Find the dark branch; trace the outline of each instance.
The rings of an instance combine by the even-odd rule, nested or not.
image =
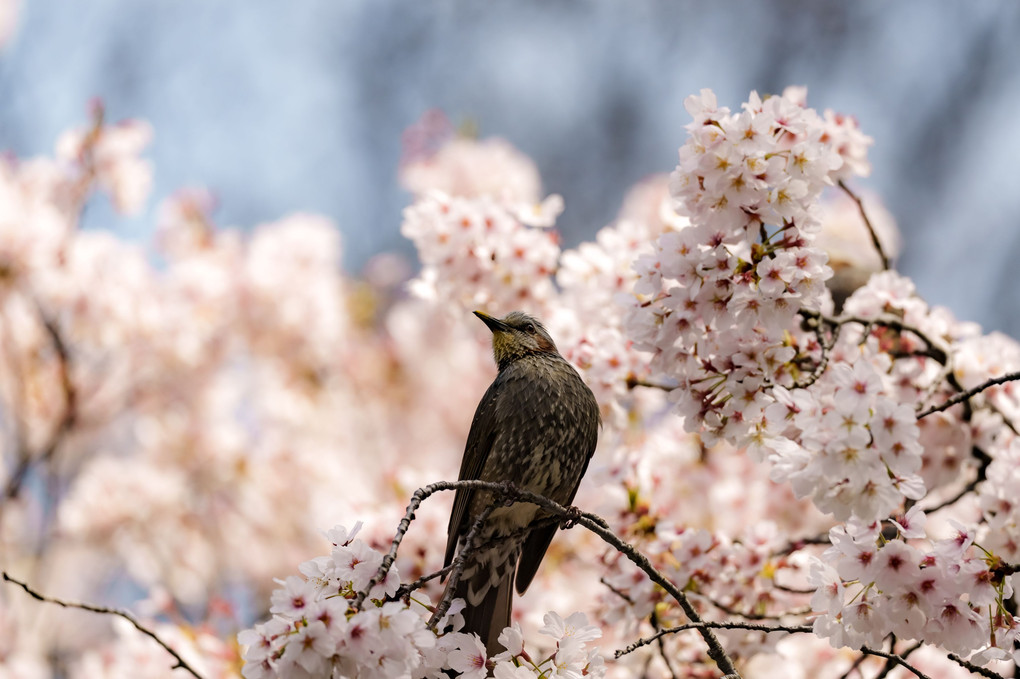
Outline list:
[[[627,647],[616,651],[614,657],[619,658],[657,641],[660,637],[692,629],[739,629],[769,633],[774,632],[783,632],[791,634],[810,634],[814,632],[813,627],[809,626],[797,626],[771,625],[748,622],[697,622],[661,630],[653,635],[640,639]],[[904,668],[920,679],[932,679],[912,666],[902,657],[893,653],[867,647],[860,647],[860,652],[864,654],[884,658]],[[994,674],[999,679],[1005,679]]]
[[[672,679],[678,679],[678,676],[669,659],[665,645],[665,637],[660,637],[657,641],[657,645],[659,653]],[[655,630],[662,629],[654,609],[649,620]]]
[[[54,351],[57,356],[60,382],[64,392],[64,408],[60,420],[39,452],[34,454],[26,448],[20,452],[17,466],[11,474],[3,494],[4,501],[17,497],[26,476],[33,463],[46,464],[55,454],[60,444],[77,421],[77,393],[71,377],[71,359],[67,346],[55,321],[49,317],[41,307],[37,305],[37,310],[40,322],[48,334]]]
[[[897,654],[876,649],[871,649],[867,647],[863,647],[859,650],[865,654],[874,656],[884,658],[890,663],[901,666],[906,670],[914,674],[919,679],[931,679],[930,677],[908,663],[905,658]]]
[[[989,679],[1004,679],[1006,678],[999,674],[970,662],[953,653],[950,653],[946,656],[952,661],[967,669],[971,672],[985,677]]]
[[[625,601],[629,604],[633,604],[634,603],[630,596],[625,593],[612,585],[604,578],[600,578],[600,583],[607,587],[610,591]]]
[[[450,578],[442,598],[428,623],[428,627],[433,628],[439,622],[449,609],[453,599],[453,593],[456,589],[467,563],[467,559],[478,547],[477,541],[478,535],[484,523],[493,510],[503,502],[502,496],[497,494],[493,501],[480,513],[471,526],[464,538],[464,544],[454,561]]]
[[[677,386],[649,381],[631,374],[627,376],[625,383],[628,390],[631,390],[638,386],[663,390],[666,391],[671,391],[677,388]]]
[[[731,607],[702,594],[700,596],[713,606],[729,616],[739,617],[749,620],[778,620],[785,616],[802,615],[810,612],[810,609],[802,610],[795,610],[774,614],[757,613],[752,611],[744,612]]]
[[[921,419],[936,412],[943,411],[955,405],[968,400],[974,396],[989,388],[1008,382],[1013,381],[1020,380],[1020,371],[1018,371],[990,379],[979,385],[955,395],[938,406],[934,406],[918,414],[916,419]]]
[[[550,515],[580,525],[596,535],[625,556],[674,599],[689,618],[696,623],[700,623],[701,619],[694,607],[682,591],[651,564],[649,560],[632,545],[622,540],[608,527],[608,523],[597,515],[566,507],[545,497],[519,489],[510,482],[489,482],[477,480],[463,480],[454,482],[440,481],[416,490],[391,545],[390,551],[384,558],[381,566],[367,587],[356,596],[355,605],[360,608],[370,589],[385,578],[395,559],[398,547],[414,517],[414,513],[424,500],[437,492],[460,489],[487,490],[510,502],[529,502],[537,505]],[[727,677],[740,678],[731,660],[710,628],[702,624],[697,629],[708,647],[708,654]]]
[[[895,668],[897,662],[888,659],[881,672],[872,679],[885,679]],[[898,655],[901,658],[906,659],[923,645],[921,642],[917,642]],[[890,647],[890,651],[894,650],[896,641],[894,636]]]
[[[452,564],[432,573],[423,576],[410,583],[402,584],[394,594],[387,599],[390,601],[396,601],[408,596],[428,582],[439,577],[444,577],[452,571],[456,564]]]
[[[882,245],[879,239],[876,231],[868,216],[862,201],[846,184],[843,180],[839,180],[838,185],[856,204],[860,214],[870,235],[873,244],[881,260],[883,269],[887,270],[891,268],[891,262]]]
[[[864,329],[864,336],[867,337],[873,327],[878,326],[891,329],[901,333],[908,332],[918,337],[926,346],[924,350],[910,352],[903,356],[925,356],[944,366],[948,366],[950,358],[948,351],[919,329],[894,316],[885,315],[870,319],[853,316],[842,316],[836,317],[826,316],[817,311],[802,309],[797,312],[803,319],[802,324],[805,330],[814,332],[818,338],[822,351],[821,359],[805,380],[794,385],[797,389],[811,386],[826,370],[829,358],[829,352],[838,339],[842,326],[854,323],[861,325]],[[954,388],[961,390],[949,370],[946,378]],[[829,338],[825,338],[827,327]]]
[[[827,546],[831,545],[828,533],[824,533],[813,536],[811,536],[792,541],[776,552],[775,555],[787,555],[811,545],[823,546]]]
[[[803,633],[813,633],[813,628],[809,626],[794,626],[776,625],[748,622],[705,622],[701,621],[662,629],[648,637],[641,638],[623,649],[615,651],[614,657],[619,658],[657,641],[661,637],[689,630],[700,630],[708,628],[715,629],[736,629],[765,632],[783,632],[792,634]]]
[[[107,607],[84,603],[66,601],[41,594],[25,583],[14,578],[4,571],[2,575],[3,580],[14,584],[20,587],[30,596],[42,602],[52,603],[65,608],[76,608],[96,613],[117,616],[126,620],[134,626],[138,631],[151,638],[176,660],[170,669],[182,669],[188,672],[197,679],[203,679],[201,675],[184,660],[179,654],[152,631],[145,627],[127,612]]]
[[[922,510],[927,514],[933,513],[953,504],[959,501],[969,493],[976,489],[979,484],[986,480],[987,469],[992,460],[990,456],[975,445],[972,449],[972,455],[980,462],[974,479],[969,482],[957,493],[952,497],[942,502],[935,506]]]
[[[858,672],[860,675],[859,668],[864,661],[867,657],[867,655],[863,653],[858,656],[847,670],[841,675],[840,679],[848,679],[854,672]]]

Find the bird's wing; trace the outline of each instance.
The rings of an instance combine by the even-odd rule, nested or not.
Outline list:
[[[496,404],[505,383],[502,372],[490,386],[478,404],[470,429],[459,475],[459,480],[471,480],[478,479],[491,449],[495,435],[495,416]],[[444,567],[448,566],[452,563],[462,528],[461,524],[472,499],[474,491],[463,489],[457,489],[448,530],[448,539]]]
[[[530,532],[524,543],[516,577],[516,589],[518,593],[523,594],[532,581],[545,554],[559,526],[558,522],[553,524]],[[586,451],[585,463],[564,505],[569,507],[574,499],[580,483],[594,454],[597,442],[600,419],[597,405],[595,405],[595,416],[588,420],[591,424],[590,428],[582,434],[580,444]],[[591,403],[595,403],[593,396]]]

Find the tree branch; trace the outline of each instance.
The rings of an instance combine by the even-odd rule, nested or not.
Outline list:
[[[463,546],[454,561],[449,581],[439,604],[428,622],[428,627],[433,629],[448,611],[453,599],[453,593],[456,589],[467,563],[467,557],[478,547],[477,538],[483,524],[496,506],[502,503],[502,499],[497,496],[479,515],[475,520],[464,538]]]
[[[55,321],[48,316],[37,303],[37,310],[40,322],[49,336],[58,361],[60,382],[65,396],[64,409],[60,419],[50,436],[38,453],[34,455],[27,449],[20,451],[18,463],[8,480],[1,503],[16,497],[19,493],[25,477],[33,463],[47,463],[53,456],[66,435],[74,426],[77,420],[77,392],[71,378],[71,360],[68,348]]]
[[[410,583],[402,584],[394,594],[386,599],[390,601],[396,601],[408,596],[428,582],[437,578],[444,577],[453,570],[454,564],[452,564],[432,573],[423,576]]]
[[[947,658],[956,663],[973,673],[978,674],[989,679],[1006,679],[1001,675],[999,674],[970,662],[953,653],[948,653]]]
[[[701,593],[699,596],[713,606],[729,616],[739,617],[749,620],[778,620],[787,616],[803,615],[811,612],[810,608],[802,610],[793,610],[775,614],[756,613],[752,611],[748,612],[743,612],[720,602]]]
[[[858,656],[847,670],[841,675],[840,679],[848,679],[855,671],[863,677],[863,674],[859,670],[860,665],[863,663],[867,655],[862,653]]]
[[[805,318],[810,319],[833,326],[834,329],[850,323],[856,323],[866,328],[874,326],[881,326],[901,332],[910,332],[922,340],[927,345],[928,350],[920,353],[945,366],[950,356],[947,350],[931,338],[922,330],[894,316],[884,315],[871,319],[854,316],[844,316],[834,317],[826,316],[817,311],[806,309],[799,309],[798,314]]]
[[[813,627],[805,625],[801,626],[769,625],[747,622],[697,622],[664,629],[648,637],[642,638],[623,649],[615,651],[614,657],[619,658],[640,648],[653,643],[663,636],[693,629],[739,629],[769,633],[774,632],[784,632],[792,634],[810,634],[814,632]],[[893,653],[867,647],[860,647],[859,651],[864,654],[884,658],[903,667],[920,679],[932,679],[912,666],[902,657]],[[994,674],[999,679],[1005,679]]]
[[[972,455],[980,462],[974,479],[967,483],[960,491],[950,498],[930,508],[922,509],[926,514],[930,514],[956,503],[969,493],[976,489],[979,484],[986,480],[987,469],[993,459],[982,450],[976,446],[972,446]]]
[[[963,402],[969,399],[987,389],[1007,382],[1020,380],[1020,371],[1018,371],[992,378],[977,386],[955,395],[938,406],[934,406],[918,414],[916,419],[921,419],[936,412],[943,411],[955,405]]]
[[[881,672],[872,679],[885,679],[895,668],[896,662],[888,659]],[[923,645],[922,642],[917,642],[898,655],[901,658],[906,659]],[[893,651],[896,643],[895,635],[893,637],[890,646],[890,651]]]
[[[558,517],[570,525],[576,524],[582,526],[624,555],[677,602],[689,619],[701,625],[689,629],[697,629],[708,647],[708,654],[725,676],[739,679],[739,674],[711,628],[702,624],[699,615],[684,593],[653,566],[649,560],[632,545],[624,541],[613,532],[606,521],[597,515],[566,507],[543,496],[520,489],[510,482],[489,482],[477,480],[462,480],[454,482],[440,481],[416,490],[400,523],[390,549],[379,569],[366,588],[356,596],[355,605],[360,608],[370,589],[385,578],[395,559],[398,547],[407,531],[417,509],[425,499],[440,491],[463,489],[486,490],[495,493],[510,502],[531,502],[552,516]]]
[[[151,638],[176,660],[170,669],[182,669],[188,672],[197,679],[203,679],[201,675],[193,668],[172,648],[152,631],[141,624],[130,614],[121,610],[85,603],[66,601],[44,595],[33,589],[27,584],[12,577],[4,570],[2,576],[3,580],[17,585],[33,598],[42,602],[52,603],[65,608],[75,608],[91,612],[121,617],[133,625],[138,631]]]
[[[650,381],[646,379],[637,377],[632,373],[626,377],[625,383],[628,390],[633,390],[634,388],[639,386],[649,388],[659,389],[665,391],[672,391],[677,388],[677,385],[673,385],[655,382]]]
[[[699,630],[707,628],[716,629],[736,629],[765,632],[784,632],[792,634],[801,633],[813,633],[813,626],[796,626],[776,625],[748,622],[709,622],[699,621],[660,630],[654,634],[640,639],[622,649],[615,650],[614,657],[619,658],[655,642],[661,637],[689,630]]]
[[[870,235],[873,244],[881,260],[883,269],[888,271],[891,267],[891,262],[882,245],[879,239],[876,231],[868,216],[862,201],[848,186],[843,180],[839,180],[838,185],[857,205],[859,212]]]
[[[608,582],[604,577],[600,578],[600,583],[607,587],[611,592],[619,597],[625,601],[629,604],[633,605],[633,601],[631,597]]]

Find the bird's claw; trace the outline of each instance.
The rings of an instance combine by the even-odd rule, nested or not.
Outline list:
[[[575,506],[566,507],[566,510],[562,520],[562,529],[566,530],[574,527],[578,522],[582,515],[582,511]]]
[[[511,506],[518,501],[519,493],[517,486],[512,482],[508,481],[504,481],[500,490],[495,500],[500,504],[507,507]]]

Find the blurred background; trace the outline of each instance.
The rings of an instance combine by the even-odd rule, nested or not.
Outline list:
[[[104,201],[89,210],[85,223],[144,243],[152,234],[158,202],[182,186],[208,186],[218,199],[217,222],[247,228],[297,210],[322,213],[336,220],[343,231],[346,269],[356,273],[374,253],[413,250],[399,234],[401,211],[410,197],[396,185],[402,131],[429,109],[440,108],[456,123],[473,124],[482,136],[502,136],[536,160],[548,192],[562,193],[567,207],[558,224],[566,246],[576,245],[612,220],[629,185],[650,174],[672,170],[688,119],[683,98],[709,86],[724,104],[736,109],[751,90],[778,92],[791,83],[807,85],[810,106],[852,114],[875,140],[872,176],[862,187],[880,195],[905,232],[900,266],[930,302],[948,305],[959,316],[1020,337],[1020,289],[1011,272],[1020,254],[1020,74],[1020,4],[1009,2],[938,4],[923,2],[600,2],[552,3],[536,0],[492,3],[304,0],[298,3],[255,3],[239,0],[90,0],[0,0],[0,149],[20,157],[50,153],[60,131],[86,122],[92,97],[105,101],[108,121],[143,117],[156,129],[149,155],[156,167],[154,195],[139,218],[117,217]]]

